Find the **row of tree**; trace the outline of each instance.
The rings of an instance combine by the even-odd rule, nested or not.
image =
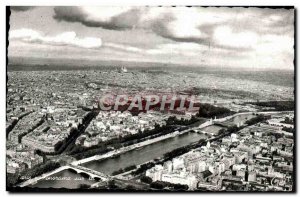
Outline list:
[[[295,133],[295,128],[287,127],[283,127],[282,130],[290,133]]]
[[[163,190],[161,189],[167,188],[172,190],[183,191],[188,190],[188,186],[186,185],[179,184],[175,184],[167,182],[160,181],[157,181],[150,183],[150,187],[156,189]]]
[[[122,174],[122,173],[130,171],[136,169],[136,166],[134,165],[130,165],[132,166],[125,167],[124,169],[122,168],[113,172],[112,175],[114,176],[115,175]]]
[[[264,107],[268,107],[273,108],[277,111],[291,111],[295,110],[295,102],[293,101],[267,101],[265,102],[251,102],[248,104],[258,105],[256,106]],[[272,110],[271,108],[270,110]]]
[[[286,118],[282,121],[280,122],[282,123],[289,124],[293,125],[294,123],[294,118],[292,119],[291,117],[291,119],[288,117],[284,117]]]
[[[235,113],[226,108],[222,107],[216,107],[216,106],[205,103],[200,105],[198,116],[200,117],[209,118],[222,118],[233,114]]]
[[[141,131],[135,134],[129,134],[125,136],[121,136],[104,142],[101,142],[97,145],[90,147],[84,147],[80,145],[76,145],[70,150],[69,154],[76,157],[78,159],[84,158],[100,152],[103,153],[110,150],[108,147],[119,148],[125,146],[127,146],[138,143],[145,140],[146,139],[148,140],[154,138],[174,132],[176,130],[178,126],[173,126],[176,125],[191,124],[198,120],[197,119],[196,117],[193,118],[188,121],[182,119],[178,120],[175,116],[171,116],[166,122],[166,125],[161,126],[157,124],[156,123],[154,129]]]
[[[250,119],[245,122],[246,124],[250,126],[266,120],[268,119],[268,117],[261,114],[259,114],[259,115]]]

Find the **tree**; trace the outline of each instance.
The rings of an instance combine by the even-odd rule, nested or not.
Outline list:
[[[110,189],[114,189],[118,188],[115,183],[115,180],[109,180],[108,182],[108,186]]]
[[[222,107],[217,107],[206,103],[204,104],[200,104],[200,106],[198,116],[206,118],[214,118],[214,117],[218,118],[226,116],[233,114],[233,112],[226,108]]]
[[[174,184],[173,186],[175,190],[187,190],[188,188],[188,186],[186,185],[178,184]]]
[[[164,185],[162,183],[156,182],[152,182],[150,185],[151,188],[158,189],[160,190],[164,188]]]
[[[127,185],[125,189],[126,190],[135,190],[135,188],[131,185]]]
[[[145,183],[150,184],[154,181],[149,177],[145,176],[143,176],[143,178],[142,176],[140,180]]]
[[[80,184],[79,187],[81,189],[86,189],[90,188],[90,185],[86,184]]]

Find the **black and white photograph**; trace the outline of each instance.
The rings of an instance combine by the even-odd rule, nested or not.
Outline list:
[[[185,193],[238,192],[272,192],[291,193],[296,191],[296,122],[295,118],[296,100],[296,67],[295,52],[296,8],[292,6],[202,6],[189,5],[171,6],[18,6],[6,6],[6,117],[6,160],[6,190],[12,192],[143,192],[181,192]]]

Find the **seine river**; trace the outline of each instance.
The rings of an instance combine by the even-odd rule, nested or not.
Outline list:
[[[105,173],[110,174],[115,171],[128,166],[142,164],[146,162],[162,156],[166,153],[177,148],[196,142],[202,139],[206,138],[206,136],[202,134],[191,132],[192,133],[187,133],[155,143],[141,148],[126,152],[115,158],[102,160],[98,161],[94,161],[87,163],[83,164],[83,166]]]
[[[166,153],[177,148],[185,146],[192,143],[206,138],[206,136],[198,133],[190,132],[171,138],[148,145],[141,148],[126,152],[122,154],[118,157],[105,159],[104,160],[94,161],[83,164],[83,166],[108,174],[110,174],[115,171],[132,165],[137,165],[142,164],[153,159],[161,157]],[[42,180],[30,187],[49,188],[49,187],[58,188],[71,188],[69,189],[78,188],[82,184],[90,184],[94,182],[88,178],[84,178],[80,175],[66,170],[51,176],[54,177],[69,177],[70,180]],[[241,115],[232,119],[231,121],[236,124],[241,121],[244,121],[255,116],[252,115]],[[213,125],[202,129],[208,132],[215,133],[223,127]],[[79,179],[83,179],[74,181],[75,179]]]

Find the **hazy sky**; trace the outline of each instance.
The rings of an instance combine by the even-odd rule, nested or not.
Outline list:
[[[294,10],[253,8],[175,7],[13,7],[10,19],[9,46],[9,56],[61,58],[80,58],[96,60],[105,60],[150,61],[214,66],[228,66],[250,68],[268,68],[293,69],[294,43]]]

